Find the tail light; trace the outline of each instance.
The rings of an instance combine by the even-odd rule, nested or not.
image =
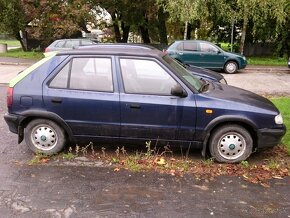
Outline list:
[[[163,49],[163,52],[166,56],[168,53],[169,52],[165,49]]]
[[[12,87],[8,87],[7,92],[7,107],[11,107],[13,103],[13,88]]]

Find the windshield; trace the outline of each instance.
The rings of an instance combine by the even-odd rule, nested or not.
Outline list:
[[[188,84],[196,90],[201,90],[202,85],[203,85],[201,81],[196,77],[188,72],[182,65],[172,58],[167,55],[162,58],[175,70],[176,74],[186,80]]]

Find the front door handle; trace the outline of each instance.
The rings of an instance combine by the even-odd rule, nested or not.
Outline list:
[[[138,104],[130,104],[130,108],[135,109],[140,109],[142,107]]]
[[[51,101],[53,103],[62,103],[62,99],[60,98],[52,98]]]

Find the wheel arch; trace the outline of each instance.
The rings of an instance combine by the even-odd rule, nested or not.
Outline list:
[[[69,140],[69,141],[74,142],[75,140],[71,129],[63,119],[56,114],[51,112],[35,110],[28,110],[21,114],[21,115],[25,117],[26,118],[22,119],[20,124],[21,128],[21,132],[19,132],[19,137],[23,137],[18,139],[18,141],[22,141],[24,136],[23,133],[24,128],[28,125],[29,122],[36,119],[47,119],[52,121],[59,125],[64,130],[65,134]]]
[[[206,126],[205,131],[205,135],[203,145],[202,155],[204,156],[209,153],[208,152],[209,145],[208,143],[211,136],[212,132],[221,127],[227,125],[237,125],[241,126],[247,130],[250,134],[253,140],[253,149],[254,151],[257,147],[257,139],[258,141],[257,134],[257,127],[255,123],[248,119],[244,117],[243,117],[223,116],[225,117],[219,117],[213,120]]]

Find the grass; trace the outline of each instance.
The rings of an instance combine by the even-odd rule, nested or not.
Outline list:
[[[290,104],[290,97],[281,97],[279,98],[275,98],[271,99],[272,101],[277,107],[280,111],[283,117],[284,124],[286,125],[287,131],[285,135],[282,140],[282,142],[286,147],[288,151],[289,156],[290,154],[290,112],[289,108]]]
[[[249,65],[257,65],[274,66],[287,66],[287,59],[285,58],[278,57],[272,56],[274,57],[248,57],[247,60]]]
[[[0,44],[4,44],[2,43],[6,44],[11,47],[20,47],[21,45],[19,41],[18,40],[10,39],[0,39]]]
[[[38,52],[32,51],[25,52],[20,48],[18,49],[14,49],[7,51],[9,52],[4,53],[0,53],[0,57],[7,57],[22,58],[38,60],[42,59],[44,56],[42,52]]]

